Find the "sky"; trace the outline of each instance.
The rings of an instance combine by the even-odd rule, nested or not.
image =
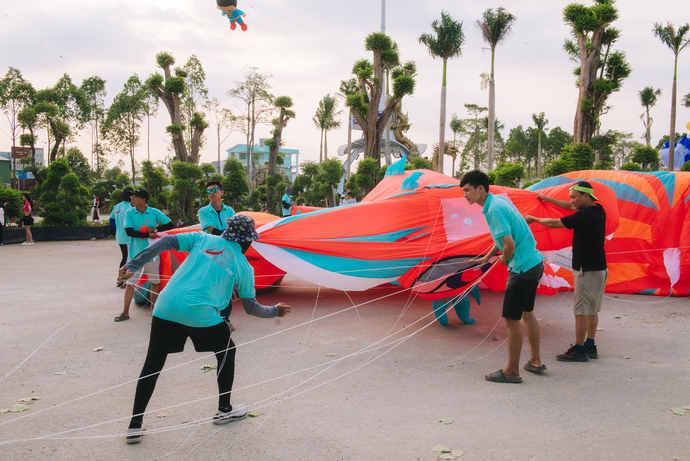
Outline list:
[[[29,2],[3,2],[0,11],[0,74],[14,66],[38,89],[53,86],[65,72],[78,84],[94,74],[106,80],[107,106],[134,72],[143,79],[158,71],[154,56],[161,51],[171,52],[181,67],[191,55],[196,55],[203,65],[210,97],[218,98],[223,105],[239,113],[239,101],[226,95],[251,67],[271,76],[272,94],[292,97],[296,116],[283,131],[284,147],[301,150],[300,160],[319,160],[320,133],[312,120],[320,99],[338,91],[341,80],[349,79],[354,61],[373,58],[364,48],[365,36],[381,29],[381,2],[374,0],[302,0],[291,2],[272,0],[239,0],[237,7],[245,12],[248,31],[232,30],[212,0],[125,0],[119,1],[41,0]],[[532,126],[532,113],[545,112],[549,129],[559,126],[572,134],[577,95],[572,72],[575,67],[561,47],[571,32],[561,17],[568,0],[508,0],[498,4],[464,0],[386,0],[385,32],[398,44],[401,62],[416,61],[418,74],[414,95],[403,98],[403,107],[412,125],[406,136],[416,143],[432,145],[438,141],[442,60],[430,58],[427,48],[418,41],[420,34],[432,33],[431,22],[440,18],[442,9],[462,23],[465,36],[461,57],[448,61],[447,120],[456,112],[461,119],[467,117],[464,103],[488,106],[488,90],[480,89],[481,73],[490,71],[490,53],[475,23],[486,8],[502,6],[518,18],[508,39],[496,49],[496,116],[506,127],[502,133],[504,139],[516,125]],[[683,0],[619,0],[619,18],[614,25],[623,33],[615,48],[625,51],[633,71],[621,90],[608,98],[612,109],[602,119],[602,130],[631,131],[640,142],[644,128],[639,116],[644,112],[637,93],[648,85],[663,91],[653,111],[652,142],[669,133],[674,53],[652,34],[654,22],[673,22],[677,27],[690,21]],[[169,155],[168,115],[163,106],[151,126],[151,160],[161,160]],[[690,48],[680,54],[678,69],[678,101],[690,91]],[[328,156],[336,155],[337,148],[347,142],[346,110],[342,114],[343,127],[328,133]],[[206,163],[217,159],[217,143],[210,129],[200,160]],[[90,159],[90,138],[87,128],[68,147],[75,145]],[[690,119],[690,109],[678,104],[676,131],[683,132]],[[0,151],[8,151],[11,143],[6,123],[0,123]],[[222,146],[224,150],[244,141],[244,134],[234,131]],[[136,149],[137,162],[146,159],[146,129],[142,128],[142,145]],[[256,137],[270,137],[270,126],[259,126]],[[127,157],[116,155],[109,160],[112,167],[121,158],[129,165]],[[451,160],[445,160],[446,174],[451,174]],[[452,131],[446,126],[446,139],[452,139]],[[45,134],[37,147],[46,146]],[[353,140],[362,134],[354,131]]]

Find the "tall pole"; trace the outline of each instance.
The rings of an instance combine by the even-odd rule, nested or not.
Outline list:
[[[387,166],[392,163],[390,155],[390,116],[386,122],[385,133],[385,148],[384,155]],[[388,71],[385,74],[385,83],[383,89],[383,107],[385,107],[387,103],[388,95]],[[382,0],[381,28],[381,32],[385,34],[385,0]]]

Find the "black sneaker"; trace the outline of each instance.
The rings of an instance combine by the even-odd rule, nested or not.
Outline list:
[[[589,349],[586,345],[585,348],[585,352],[587,356],[591,359],[598,359],[599,357],[596,345],[595,345],[590,348]]]
[[[556,357],[558,361],[571,362],[588,362],[589,358],[585,352],[579,352],[573,344],[570,348],[565,354],[557,355]]]
[[[227,412],[217,410],[216,414],[213,417],[213,423],[217,425],[221,425],[225,424],[245,418],[247,415],[247,408],[245,404],[240,404],[232,407],[231,411]]]

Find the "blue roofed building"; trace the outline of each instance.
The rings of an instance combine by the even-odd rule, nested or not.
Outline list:
[[[299,173],[299,150],[281,147],[279,151],[284,154],[284,163],[278,166],[279,172],[285,174],[292,182]],[[226,150],[229,159],[234,159],[238,160],[243,164],[246,172],[248,167],[247,148],[247,144],[237,144]],[[264,144],[265,138],[261,138],[258,145],[254,145],[253,151],[255,155],[259,154],[256,162],[257,166],[263,165],[269,161],[269,147]]]

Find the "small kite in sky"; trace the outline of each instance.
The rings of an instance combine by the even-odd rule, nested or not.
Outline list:
[[[230,26],[231,30],[235,30],[238,23],[244,32],[247,30],[247,25],[243,22],[242,17],[246,17],[245,13],[237,8],[237,0],[216,0],[217,4],[217,9],[221,10],[223,15],[228,17],[230,21]]]

